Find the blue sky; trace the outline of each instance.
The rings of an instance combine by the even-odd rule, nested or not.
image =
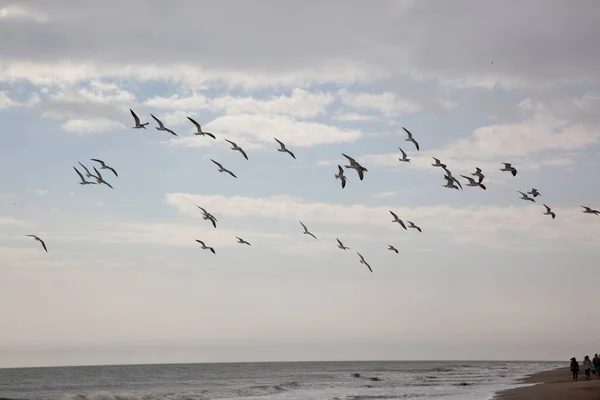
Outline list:
[[[182,1],[172,10],[160,2],[88,3],[79,7],[61,0],[49,7],[36,2],[0,2],[0,36],[13,38],[0,44],[0,163],[0,264],[1,366],[108,363],[334,359],[560,359],[593,351],[587,335],[572,335],[600,329],[594,305],[581,302],[597,291],[600,217],[582,213],[581,204],[600,209],[596,172],[600,153],[598,55],[594,50],[598,23],[597,2],[580,2],[576,11],[565,2],[452,2],[387,1],[374,8],[366,2],[289,3],[267,2],[249,7],[240,2],[236,13],[219,3]],[[465,186],[463,192],[444,188],[443,171],[430,165],[433,156],[440,158],[457,177],[482,167],[487,190]],[[118,171],[119,177],[101,171],[114,188],[80,185],[72,166],[93,165],[90,158],[101,158]],[[351,169],[345,190],[334,177],[338,164],[346,164],[341,152],[352,156],[369,170],[362,182]],[[422,234],[392,224],[389,209],[422,227]],[[542,193],[535,204],[520,200],[518,192],[534,187]],[[179,134],[177,138],[156,130],[150,112]],[[218,139],[194,136],[190,116]],[[202,218],[197,203],[219,218],[217,230]],[[149,125],[147,130],[134,130],[130,107]],[[403,126],[411,130],[421,145],[420,152],[404,139]],[[274,136],[286,143],[297,159],[278,152]],[[218,172],[211,157],[233,171],[239,180]],[[248,152],[248,162],[223,140],[233,140]],[[515,177],[499,170],[504,162],[512,162],[520,173]],[[45,239],[49,254],[25,234],[33,233]],[[399,146],[406,151],[412,163],[398,163]],[[215,247],[216,255],[201,249],[195,238]],[[542,214],[546,203],[557,213],[555,221]],[[319,240],[302,234],[301,219]],[[375,272],[358,263],[359,250]],[[251,247],[237,244],[235,235],[250,241]],[[353,250],[337,249],[335,237]],[[398,255],[387,250],[389,243],[399,249]]]

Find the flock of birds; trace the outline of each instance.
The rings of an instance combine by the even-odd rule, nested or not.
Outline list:
[[[84,185],[103,184],[111,188],[114,188],[102,175],[95,165],[92,167],[94,174],[82,163],[78,162],[84,172],[85,177],[76,167],[72,166],[80,179],[79,184]],[[445,171],[444,177],[446,184],[441,186],[451,189],[464,190],[461,183],[440,159],[433,157],[434,162],[431,166],[441,168]],[[483,183],[485,176],[480,168],[476,167],[475,171],[468,176],[464,175],[459,176],[467,181],[466,186],[478,187],[486,191],[486,187]],[[364,180],[364,173],[369,171],[353,158],[342,153],[349,163],[345,168],[355,170],[360,180]],[[391,223],[397,223],[405,230],[412,228],[422,234],[422,229],[413,222],[401,219],[390,209],[389,211],[393,218]],[[533,188],[527,192],[518,191],[521,199],[535,203],[535,198],[542,196],[537,189]],[[196,126],[195,135],[209,137],[216,140],[214,133],[203,131],[201,125],[191,117],[186,118]],[[340,180],[342,189],[345,188],[348,179],[342,166],[338,164],[338,173],[333,176]],[[157,124],[156,130],[167,132],[174,136],[178,136],[174,131],[168,128],[154,115],[150,114]],[[205,209],[197,205],[203,214],[203,219],[209,221],[216,229],[218,220]],[[100,159],[90,159],[98,164],[99,170],[109,170],[118,178],[117,171]],[[149,122],[142,123],[134,111],[129,109],[136,125],[132,129],[145,129]],[[279,144],[278,152],[287,153],[296,160],[295,154],[287,148],[285,144],[276,138],[273,139]],[[514,178],[519,171],[510,163],[503,163],[503,168],[498,170],[511,173]],[[239,146],[235,142],[225,139],[231,146],[231,150],[240,152],[245,159],[249,159],[246,152]],[[406,141],[413,143],[417,151],[420,151],[419,144],[409,130],[403,127],[403,129],[407,135]],[[237,176],[214,159],[210,159],[218,168],[218,172],[226,173],[237,179]],[[216,250],[201,240],[196,239],[203,249],[216,254]],[[583,213],[600,215],[600,211],[582,205]],[[399,162],[410,162],[411,160],[403,149],[399,147],[402,157],[398,158]],[[27,236],[39,241],[44,250],[48,252],[45,242],[39,236],[31,234]],[[553,220],[557,216],[548,205],[544,204],[545,210],[544,215],[550,215]],[[360,263],[365,265],[372,272],[372,268],[361,254],[357,252]],[[317,238],[307,227],[303,222],[299,221],[304,230],[304,234]],[[249,242],[237,236],[237,243],[252,246]],[[336,238],[339,248],[343,250],[351,250]],[[388,250],[398,254],[400,252],[392,245],[388,245]],[[93,180],[86,180],[86,178],[93,178]]]

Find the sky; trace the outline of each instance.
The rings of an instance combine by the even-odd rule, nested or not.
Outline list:
[[[600,283],[600,216],[582,213],[582,204],[600,210],[600,54],[597,50],[600,21],[600,4],[595,0],[568,1],[356,1],[290,2],[156,1],[0,1],[0,237],[0,367],[94,364],[308,360],[429,359],[566,360],[595,352],[593,337],[600,328],[596,299]],[[101,185],[80,185],[72,166],[95,165],[91,158],[100,158],[119,172],[100,171],[114,189]],[[362,181],[349,169],[344,190],[334,176],[338,165],[347,165],[342,153],[352,156],[368,170]],[[437,156],[463,184],[464,191],[444,188],[443,171],[430,165]],[[477,166],[483,170],[487,190],[464,185]],[[422,233],[393,224],[389,210],[421,227]],[[541,193],[534,204],[518,197],[533,187]],[[156,130],[152,112],[179,136]],[[217,139],[194,135],[193,118]],[[195,205],[202,206],[219,220],[215,230]],[[149,126],[134,130],[130,107]],[[274,136],[285,143],[297,159],[278,151]],[[233,140],[249,154],[247,161],[224,140]],[[239,178],[220,173],[210,159],[219,161]],[[401,128],[409,129],[421,146],[418,152]],[[517,177],[501,170],[504,161],[518,169]],[[28,234],[40,235],[49,249],[45,252]],[[298,221],[303,221],[318,240],[304,234]],[[411,163],[399,163],[400,147],[407,153]],[[543,203],[551,207],[557,219],[544,215]],[[195,240],[204,240],[217,254],[204,250]],[[374,273],[359,262],[357,251],[364,256]],[[250,242],[251,247],[237,243],[236,235]],[[336,237],[352,250],[338,249]]]

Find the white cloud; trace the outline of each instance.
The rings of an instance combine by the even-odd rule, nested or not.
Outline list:
[[[413,113],[420,110],[420,106],[414,102],[409,100],[400,98],[398,95],[390,92],[384,92],[380,94],[362,93],[350,93],[345,89],[340,91],[339,95],[343,103],[348,106],[359,109],[368,109],[378,111],[386,115],[391,116]]]
[[[106,119],[69,119],[64,123],[60,125],[62,129],[68,132],[83,134],[92,133],[98,133],[122,128],[126,128],[123,124],[119,122]]]
[[[366,121],[375,119],[375,117],[370,115],[366,115],[355,113],[341,113],[337,112],[331,117],[335,120],[354,122],[357,121]]]
[[[36,105],[40,102],[40,98],[37,93],[33,93],[27,101],[21,102],[17,101],[10,97],[10,93],[7,91],[0,91],[0,110],[15,107],[32,107]]]
[[[43,23],[48,21],[48,17],[40,11],[29,7],[24,7],[20,5],[14,4],[1,8],[0,9],[0,19],[16,19],[31,20],[38,23]]]

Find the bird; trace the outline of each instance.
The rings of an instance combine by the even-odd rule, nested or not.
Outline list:
[[[214,134],[213,134],[209,132],[203,132],[201,128],[201,125],[191,118],[190,117],[186,117],[196,126],[198,132],[194,132],[195,135],[208,136],[214,139],[216,139]]]
[[[235,143],[235,142],[225,139],[225,141],[226,141],[232,145],[232,146],[231,150],[236,150],[240,152],[247,161],[248,159],[248,157],[244,150]]]
[[[350,169],[355,169],[357,172],[360,180],[363,180],[364,176],[364,172],[368,172],[368,170],[361,165],[353,158],[342,153],[343,156],[349,160],[350,164],[351,165],[346,165],[345,168]]]
[[[441,167],[445,169],[446,168],[446,164],[442,163],[441,162],[440,160],[434,157],[431,157],[435,160],[435,164],[430,164],[435,167]]]
[[[40,242],[43,248],[47,253],[48,251],[45,242],[37,236],[32,234],[30,234],[25,236],[30,237],[31,237]]]
[[[399,218],[395,213],[390,210],[389,209],[390,214],[394,217],[394,220],[391,222],[396,222],[400,224],[406,231],[407,229],[407,228],[403,221],[400,219]]]
[[[504,168],[500,169],[500,171],[504,171],[511,172],[513,176],[516,176],[517,174],[517,170],[510,164],[512,163],[502,163],[504,164]]]
[[[302,226],[304,229],[304,230],[303,234],[307,234],[311,236],[316,239],[318,238],[315,235],[308,231],[307,227],[300,221],[299,221]]]
[[[445,175],[444,177],[446,180],[446,185],[442,185],[443,187],[452,188],[459,190],[459,187],[454,184],[455,183],[455,179]]]
[[[100,173],[96,168],[97,167],[93,167],[93,168],[97,175],[96,178],[98,184],[102,183],[106,185],[112,189],[114,189],[111,184],[110,184],[104,180],[104,179]]]
[[[446,168],[443,168],[446,173],[446,177],[450,179],[460,187],[460,190],[463,190],[462,184],[452,175],[451,171]]]
[[[78,160],[79,165],[83,168],[86,174],[86,177],[91,178],[93,177],[96,178],[96,176],[92,175],[87,167],[80,162]]]
[[[476,181],[472,178],[467,176],[462,175],[460,176],[468,180],[470,182],[466,185],[475,187],[478,186],[482,188],[484,190],[486,190],[486,186],[482,183],[480,182],[483,180]]]
[[[115,169],[105,164],[105,162],[99,159],[91,159],[91,161],[93,161],[97,162],[101,164],[101,168],[99,169],[107,169],[111,171],[115,174],[116,177],[118,177],[118,175]]]
[[[360,263],[366,265],[371,272],[373,272],[370,266],[365,260],[363,256],[359,253],[357,252],[358,256],[359,254],[360,259]]]
[[[338,239],[336,237],[337,243],[338,241],[338,245],[337,247],[343,250],[351,249],[348,247],[344,246],[342,242]]]
[[[402,158],[398,158],[400,162],[409,162],[411,161],[408,157],[407,159],[407,155],[400,147],[399,149],[402,154]]]
[[[175,136],[178,136],[175,132],[165,127],[163,123],[157,118],[152,114],[151,113],[152,118],[159,124],[159,127],[156,127],[156,130],[169,132],[170,133]]]
[[[391,245],[388,245],[388,250],[393,251],[397,254],[400,252],[393,246]]]
[[[196,239],[196,242],[200,243],[202,247],[202,249],[206,249],[210,250],[213,254],[217,254],[216,253],[213,247],[206,246],[204,242],[200,240]]]
[[[528,192],[527,193],[532,195],[534,198],[540,196],[541,196],[541,195],[537,189],[533,188],[532,189],[532,190]]]
[[[280,141],[276,138],[274,138],[279,144],[280,145],[280,149],[277,149],[277,151],[282,152],[286,152],[290,154],[295,160],[296,158],[294,154],[294,153],[287,149],[284,143]]]
[[[526,194],[520,191],[517,192],[520,193],[522,195],[521,199],[526,200],[533,202],[535,202],[535,200],[534,199],[530,197]]]
[[[146,125],[150,124],[148,123],[150,122],[141,123],[139,118],[136,114],[131,108],[130,111],[135,121],[136,126],[132,127],[134,129],[139,129],[141,128],[146,129]]]
[[[408,138],[406,139],[405,140],[413,143],[418,151],[419,151],[419,145],[417,141],[413,138],[413,134],[408,130],[406,128],[402,127],[404,131],[408,134]]]
[[[476,167],[476,169],[475,173],[471,173],[472,176],[477,176],[479,178],[479,182],[482,182],[485,177],[482,173],[482,170],[478,167]]]
[[[598,215],[600,215],[600,211],[593,209],[587,206],[580,206],[584,208],[583,213],[588,213]]]
[[[197,206],[203,213],[204,214],[203,217],[204,220],[210,220],[213,225],[214,228],[216,228],[217,219],[203,208],[197,205]]]
[[[422,229],[418,226],[416,225],[412,222],[407,220],[408,225],[409,224],[408,228],[412,228],[416,229],[420,232],[422,232]]]
[[[237,176],[229,170],[225,168],[218,162],[211,159],[210,160],[219,167],[219,172],[225,172],[231,175],[232,177],[237,178]]]
[[[345,175],[344,176],[344,171],[340,164],[339,166],[338,164],[338,174],[336,174],[334,175],[336,179],[340,179],[342,188],[345,188],[346,183],[347,179]]]
[[[251,246],[251,244],[245,240],[239,237],[236,237],[238,241],[237,243],[244,244]]]
[[[77,173],[79,176],[81,180],[79,183],[79,184],[83,185],[92,184],[96,184],[96,182],[86,181],[82,174],[81,174],[79,170],[73,166],[73,168]]]
[[[545,210],[544,215],[551,215],[553,220],[556,216],[554,212],[552,212],[551,208],[544,204],[542,205],[546,208],[546,212]]]

